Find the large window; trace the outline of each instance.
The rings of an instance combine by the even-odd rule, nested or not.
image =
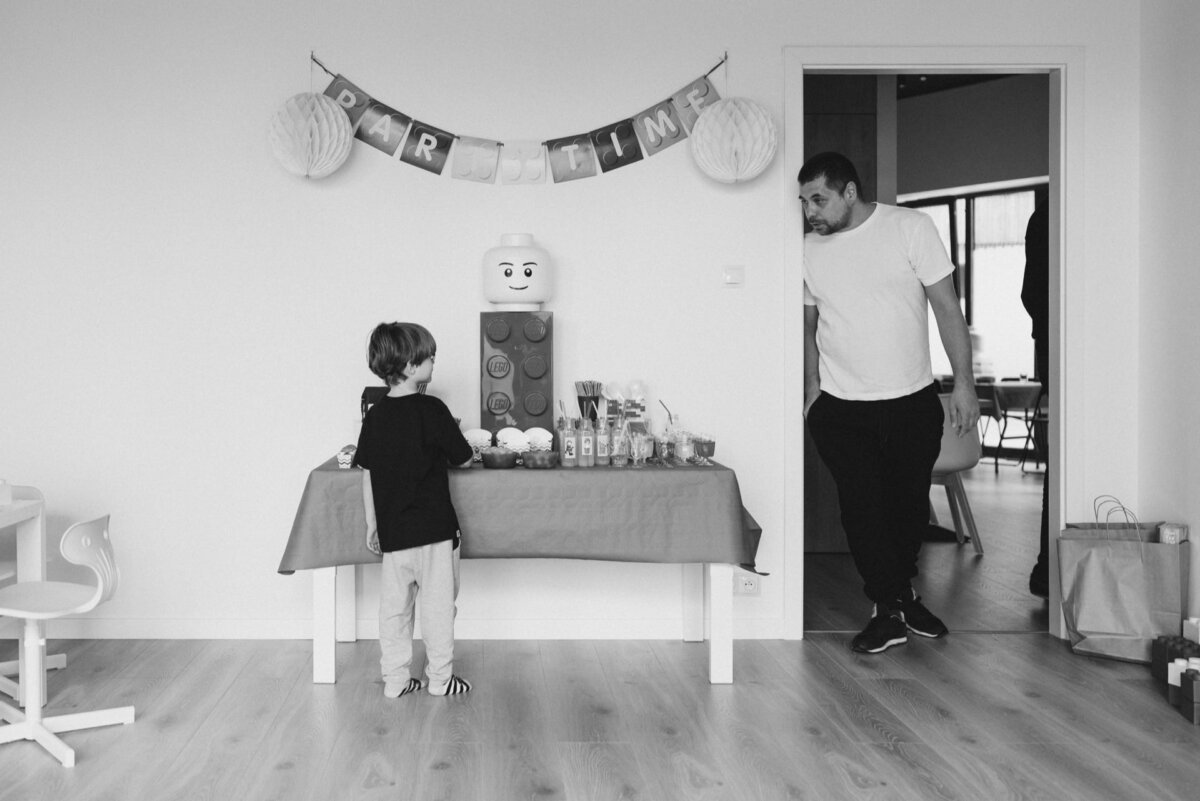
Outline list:
[[[1034,209],[1037,195],[1046,191],[1046,183],[1040,182],[1023,187],[967,192],[950,192],[935,197],[899,198],[899,204],[922,210],[932,218],[956,267],[956,285],[976,347],[976,373],[998,378],[1028,376],[1034,374],[1034,353],[1030,319],[1020,299],[1025,265],[1024,239],[1028,220]],[[935,374],[950,374],[951,370],[931,315],[930,320],[933,367]]]

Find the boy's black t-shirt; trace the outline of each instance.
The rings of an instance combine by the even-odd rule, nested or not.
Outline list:
[[[356,452],[356,464],[369,470],[376,514],[380,547],[385,553],[453,539],[457,547],[458,520],[451,501],[448,482],[448,465],[462,464],[472,457],[472,451],[444,403],[432,395],[413,394],[397,397],[385,397],[370,408],[363,422]]]

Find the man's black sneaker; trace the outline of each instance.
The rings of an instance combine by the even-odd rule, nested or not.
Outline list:
[[[948,627],[922,603],[920,597],[913,591],[909,592],[910,597],[902,596],[895,604],[902,614],[902,618],[908,630],[920,636],[930,638],[939,638],[948,634]]]
[[[906,624],[900,609],[893,609],[881,604],[876,604],[871,619],[863,631],[854,637],[851,643],[852,650],[861,653],[879,653],[895,645],[905,644],[907,640]]]
[[[1030,576],[1029,581],[1029,587],[1030,593],[1044,599],[1048,599],[1049,595],[1049,589],[1048,572],[1035,567]]]

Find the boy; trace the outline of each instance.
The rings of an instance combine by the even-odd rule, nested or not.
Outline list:
[[[423,688],[425,683],[410,675],[414,605],[418,589],[421,594],[421,622],[426,652],[428,692],[441,697],[470,691],[470,684],[452,673],[453,660],[455,604],[459,585],[459,528],[448,485],[447,465],[469,466],[473,452],[444,403],[420,392],[420,385],[431,380],[437,344],[427,329],[414,323],[380,323],[371,334],[367,359],[372,372],[386,382],[390,391],[366,413],[357,446],[356,461],[363,470],[363,493],[367,527],[367,548],[383,557],[380,592],[379,633],[385,698],[396,698]]]

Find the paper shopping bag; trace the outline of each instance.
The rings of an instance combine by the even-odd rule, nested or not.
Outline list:
[[[1111,524],[1103,523],[1068,525],[1058,540],[1063,615],[1072,649],[1077,653],[1143,663],[1150,662],[1150,645],[1160,634],[1178,634],[1186,605],[1189,565],[1189,543],[1169,545],[1151,541],[1159,523],[1134,523]]]

